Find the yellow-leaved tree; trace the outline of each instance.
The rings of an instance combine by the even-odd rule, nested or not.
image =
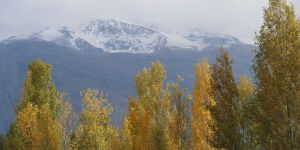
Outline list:
[[[41,141],[41,134],[39,130],[38,122],[38,118],[39,108],[35,106],[34,106],[30,103],[28,103],[26,107],[19,112],[18,113],[16,119],[17,120],[16,123],[17,124],[21,134],[22,135],[23,143],[22,147],[25,149],[37,149],[40,147],[39,145]]]
[[[122,143],[128,143],[129,148],[136,150],[142,149],[146,150],[155,149],[168,149],[169,145],[168,136],[168,127],[170,112],[170,93],[168,90],[168,86],[163,87],[163,83],[166,75],[163,65],[157,61],[152,63],[151,69],[144,68],[142,72],[138,72],[135,79],[136,87],[136,97],[132,97],[129,99],[128,114],[124,121],[123,129],[122,134]]]
[[[193,91],[192,114],[192,136],[191,140],[192,144],[192,149],[197,150],[204,150],[213,149],[212,145],[210,144],[214,133],[212,129],[213,124],[214,126],[214,121],[210,111],[210,109],[215,103],[214,98],[212,94],[212,88],[211,83],[212,77],[210,67],[208,61],[205,59],[199,63],[195,65],[195,81]]]
[[[181,76],[177,76],[177,83],[172,83],[171,86],[171,108],[170,113],[171,111],[169,126],[169,149],[186,150],[190,148],[190,132],[191,130],[190,125],[191,127],[190,119],[191,121],[190,114],[190,109],[191,96],[187,94],[187,89],[181,87],[180,83],[184,80]]]
[[[97,149],[106,150],[110,149],[110,142],[113,130],[113,129],[110,125],[110,115],[112,111],[112,107],[108,104],[106,99],[103,93],[99,93],[98,90],[88,89],[80,93],[82,96],[83,109],[81,113],[78,127],[75,133],[75,137],[71,143],[70,148],[73,149]]]
[[[34,60],[30,65],[27,73],[27,77],[24,84],[23,91],[20,102],[16,110],[16,121],[12,125],[7,137],[7,142],[6,149],[62,149],[62,129],[60,121],[59,116],[61,112],[61,102],[58,97],[58,94],[55,88],[55,86],[52,80],[52,69],[51,65],[47,64],[41,60]]]

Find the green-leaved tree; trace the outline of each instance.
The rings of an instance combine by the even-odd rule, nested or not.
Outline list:
[[[267,149],[300,149],[300,128],[299,124],[300,120],[300,44],[299,40],[300,30],[299,22],[296,19],[294,6],[288,4],[286,0],[269,0],[269,6],[264,9],[264,22],[256,38],[258,47],[256,54],[254,68],[257,80],[257,88],[258,88],[256,101],[255,101],[259,111],[256,116],[256,125],[257,123],[256,134],[258,134],[260,146]]]

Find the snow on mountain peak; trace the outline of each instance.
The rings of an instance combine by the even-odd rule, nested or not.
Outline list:
[[[96,19],[98,20],[93,20],[80,26],[81,32],[88,34],[101,35],[101,34],[116,35],[120,34],[135,35],[141,35],[152,34],[156,32],[153,29],[145,27],[135,24],[122,21],[118,21],[114,19]]]
[[[169,32],[158,31],[149,27],[123,21],[112,19],[95,19],[74,28],[63,27],[47,28],[45,29],[27,36],[16,37],[12,37],[4,41],[23,39],[34,39],[52,42],[63,46],[70,47],[80,50],[88,45],[102,50],[109,53],[119,52],[134,53],[152,53],[167,47],[168,48],[174,48],[194,50],[201,50],[209,46],[221,46],[226,47],[240,42],[239,40],[233,37],[225,35],[215,34],[204,32],[198,29],[192,31],[187,33]]]
[[[93,20],[85,24],[81,25],[77,33],[78,37],[85,40],[92,45],[98,48],[102,49],[106,52],[121,52],[142,53],[151,53],[156,50],[163,48],[166,44],[166,37],[157,31],[152,29],[137,25],[125,22],[113,20],[113,19],[100,19],[96,20]]]

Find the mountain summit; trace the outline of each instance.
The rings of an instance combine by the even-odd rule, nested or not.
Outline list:
[[[66,27],[47,28],[38,32],[36,32],[28,36],[12,37],[4,41],[8,42],[13,40],[24,39],[33,39],[37,40],[50,41],[60,45],[73,48],[79,50],[84,50],[93,47],[103,52],[112,53],[120,52],[127,53],[151,53],[159,51],[163,49],[176,49],[201,50],[210,46],[215,46],[222,47],[220,46],[228,47],[233,44],[242,43],[237,39],[231,36],[216,34],[206,33],[199,30],[193,30],[187,33],[177,34],[160,31],[147,27],[141,25],[113,19],[95,19],[97,20],[92,20],[79,26],[74,28]]]

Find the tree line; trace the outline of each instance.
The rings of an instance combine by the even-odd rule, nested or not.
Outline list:
[[[237,82],[234,78],[232,68],[233,61],[225,50],[221,49],[214,64],[210,65],[207,59],[202,59],[194,67],[195,77],[192,94],[180,85],[183,78],[178,76],[176,82],[165,83],[166,71],[159,61],[152,62],[151,68],[145,68],[136,74],[135,79],[136,95],[128,98],[128,111],[124,118],[121,127],[116,127],[111,124],[111,114],[113,109],[103,92],[96,89],[87,89],[81,92],[83,108],[78,116],[72,109],[71,101],[67,93],[63,91],[57,91],[52,80],[52,66],[41,60],[36,60],[29,64],[27,73],[19,103],[15,109],[16,117],[7,134],[0,137],[0,149],[26,150],[45,149],[69,149],[132,150],[165,150],[169,149],[188,150],[228,149],[233,150],[256,149],[262,150],[269,149],[286,149],[293,150],[300,149],[300,24],[296,18],[294,6],[289,4],[284,0],[269,0],[269,6],[264,9],[264,22],[256,37],[257,48],[253,62],[254,82],[245,75],[241,76]]]

